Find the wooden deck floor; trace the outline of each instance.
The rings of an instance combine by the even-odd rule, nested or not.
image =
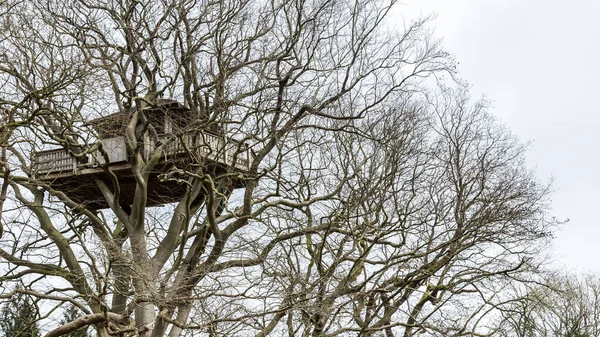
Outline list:
[[[74,201],[84,205],[89,209],[103,209],[109,206],[97,184],[98,180],[104,182],[114,193],[117,189],[113,185],[107,170],[115,174],[118,179],[119,201],[120,205],[132,205],[136,184],[124,148],[123,137],[104,140],[104,147],[109,156],[109,163],[97,154],[91,155],[83,160],[74,158],[65,150],[53,150],[36,153],[33,168],[39,178],[50,184],[53,189],[63,192]],[[148,184],[148,207],[177,202],[183,197],[187,185],[178,179],[169,179],[167,173],[175,169],[198,171],[198,170],[216,179],[226,174],[228,187],[232,189],[244,187],[246,175],[251,163],[251,154],[244,144],[212,135],[203,134],[186,137],[181,137],[180,141],[170,145],[163,157],[150,176]],[[151,147],[145,151],[149,156],[155,148]]]

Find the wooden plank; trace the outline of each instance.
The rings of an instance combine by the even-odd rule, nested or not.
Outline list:
[[[109,163],[117,163],[127,161],[126,148],[125,141],[124,137],[120,136],[99,140],[102,144],[103,148],[108,155]],[[97,162],[100,165],[105,164],[106,160],[101,154],[99,150],[95,155]]]

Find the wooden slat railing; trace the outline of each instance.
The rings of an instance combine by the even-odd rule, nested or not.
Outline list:
[[[251,163],[251,154],[248,145],[230,138],[226,138],[209,132],[193,132],[195,133],[184,134],[181,138],[170,143],[165,150],[164,162],[186,154],[187,150],[200,157],[228,165],[234,165],[236,169],[248,170]],[[75,174],[78,169],[96,167],[104,163],[104,159],[99,152],[91,155],[87,164],[80,164],[63,149],[50,150],[34,153],[33,169],[39,174],[44,174],[71,171]],[[111,163],[125,161],[124,142],[124,137],[115,137],[103,141]],[[150,155],[154,150],[155,144],[148,142],[145,154]],[[116,150],[120,153],[110,153]]]
[[[61,172],[65,172],[70,171],[75,173],[77,166],[77,162],[75,158],[70,156],[66,150],[60,149],[54,149],[52,150],[38,152],[34,154],[34,170],[40,173]]]

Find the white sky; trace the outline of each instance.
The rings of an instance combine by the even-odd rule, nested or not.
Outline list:
[[[597,214],[600,209],[600,118],[598,106],[600,71],[600,0],[551,1],[537,0],[406,0],[397,9],[395,15],[399,18],[437,13],[435,35],[444,39],[443,47],[459,61],[459,77],[471,83],[473,97],[484,95],[492,101],[496,116],[524,141],[532,141],[527,156],[529,165],[537,170],[538,176],[544,179],[554,178],[553,213],[559,219],[571,219],[557,234],[555,245],[557,266],[584,272],[600,272],[600,228]]]

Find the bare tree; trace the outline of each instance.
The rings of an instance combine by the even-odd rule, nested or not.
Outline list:
[[[26,292],[39,300],[42,317],[50,317],[68,302],[86,314],[63,325],[53,326],[46,336],[60,336],[93,324],[98,336],[273,335],[325,336],[352,333],[363,335],[461,334],[477,330],[484,308],[494,302],[493,284],[515,279],[529,268],[538,243],[545,239],[550,222],[546,218],[546,186],[538,184],[523,162],[523,147],[487,114],[485,104],[471,104],[465,91],[445,89],[437,95],[423,95],[425,79],[453,73],[453,64],[426,32],[425,21],[412,22],[399,34],[386,30],[386,17],[394,1],[151,1],[49,0],[5,2],[0,37],[0,104],[3,110],[2,167],[3,230],[0,253],[3,285],[18,281],[27,283]]]
[[[250,288],[259,277],[273,280],[273,294],[289,294],[278,302],[290,307],[273,307],[272,319],[261,325],[268,329],[278,321],[287,322],[288,335],[316,336],[358,334],[364,337],[383,333],[387,336],[439,335],[448,336],[492,333],[494,329],[487,316],[506,299],[498,295],[507,284],[524,281],[537,265],[538,244],[547,240],[551,222],[544,218],[546,187],[537,183],[523,164],[523,147],[487,113],[484,101],[472,105],[464,91],[447,90],[439,95],[427,97],[429,104],[408,102],[380,112],[378,122],[364,121],[367,134],[338,134],[331,150],[321,143],[297,161],[314,163],[321,156],[335,176],[346,181],[334,199],[308,206],[301,211],[288,208],[293,214],[286,218],[281,210],[273,209],[273,228],[264,230],[266,235],[281,225],[282,218],[298,228],[325,226],[325,230],[298,237],[293,245],[280,245],[276,254],[266,260],[263,269],[273,271],[269,274],[250,276],[247,281]],[[314,177],[307,175],[304,179],[312,181],[298,199],[313,193],[332,179],[327,175]]]
[[[531,286],[524,289],[524,294],[509,302],[502,312],[498,331],[508,336],[531,337],[543,336],[560,337],[582,337],[595,336],[600,333],[600,284],[597,277],[592,275],[579,276],[556,273],[548,274],[547,280],[535,286]]]

